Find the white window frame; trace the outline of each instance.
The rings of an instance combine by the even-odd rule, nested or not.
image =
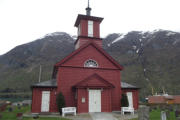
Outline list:
[[[88,21],[88,37],[93,37],[93,21],[89,20]]]
[[[81,25],[79,23],[78,28],[78,36],[81,35]]]
[[[84,62],[84,67],[92,67],[97,68],[98,67],[98,63],[94,60],[93,59],[89,59]],[[90,62],[88,61],[92,61],[97,65],[95,66],[87,66],[87,62]]]

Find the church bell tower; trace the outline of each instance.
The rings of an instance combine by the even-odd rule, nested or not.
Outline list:
[[[75,49],[77,49],[83,45],[84,44],[88,42],[93,42],[100,46],[101,48],[102,46],[102,38],[100,38],[100,23],[102,22],[103,18],[99,17],[91,16],[91,8],[89,6],[89,0],[88,1],[88,7],[86,9],[86,15],[83,15],[79,14],[77,18],[74,26],[78,28],[78,34],[77,32],[78,36],[77,39],[75,43]]]

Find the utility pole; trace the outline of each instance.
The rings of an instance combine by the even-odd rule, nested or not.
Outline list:
[[[41,65],[40,65],[39,78],[39,84],[41,80],[41,71],[42,73]]]

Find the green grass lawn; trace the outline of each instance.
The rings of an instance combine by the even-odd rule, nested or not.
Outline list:
[[[59,118],[46,117],[42,117],[35,120],[68,120],[70,119],[62,118],[57,117]],[[25,117],[24,116],[23,120],[34,120],[36,119]]]
[[[161,110],[159,109],[155,110],[154,110],[150,112],[150,120],[161,120]],[[176,120],[175,115],[175,113],[174,112],[170,112],[170,118],[166,120]],[[138,118],[134,118],[136,119],[130,119],[133,120],[138,120]]]
[[[161,118],[161,110],[159,109],[155,110],[154,109],[151,113],[150,111],[150,120],[160,120]],[[175,112],[170,112],[170,116],[169,120],[176,120],[175,116]]]
[[[10,107],[6,107],[8,108],[3,112],[2,113],[2,120],[15,120],[16,118],[16,114],[19,113],[24,113],[29,111],[30,109],[30,107],[28,106],[24,107],[21,107],[21,109],[18,109],[16,106],[13,110],[13,112],[9,112],[8,109]]]
[[[8,110],[8,106],[7,109],[3,112],[1,113],[2,117],[0,120],[17,120],[16,115],[18,113],[25,113],[30,111],[30,106],[24,106],[26,107],[21,107],[21,109],[18,109],[16,106],[13,110],[13,112],[9,112]],[[57,117],[56,118],[54,117],[55,118],[49,117],[41,117],[35,120],[70,120],[69,119]],[[23,117],[23,120],[34,120],[32,117]]]

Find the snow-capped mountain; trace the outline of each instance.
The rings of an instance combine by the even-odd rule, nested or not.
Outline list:
[[[163,88],[168,92],[174,94],[180,94],[180,87],[179,83],[180,73],[179,75],[180,67],[180,33],[172,31],[162,30],[157,30],[153,31],[132,31],[124,34],[120,33],[114,33],[109,35],[103,39],[103,48],[116,60],[126,68],[122,72],[122,80],[135,85],[141,87],[141,96],[149,95],[152,88],[158,92]],[[74,42],[78,36],[73,36],[68,34],[64,32],[54,32],[46,35],[32,42],[18,46],[11,50],[7,53],[0,56],[0,91],[7,88],[11,88],[17,90],[29,90],[31,84],[36,83],[38,80],[39,66],[42,65],[42,81],[51,79],[52,72],[54,64],[69,54],[74,50]]]
[[[144,32],[140,31],[133,31],[126,34],[111,34],[104,39],[104,48],[113,51],[117,51],[117,49],[122,52],[128,52],[129,50],[136,51],[141,47],[149,47],[149,49],[161,49],[169,47],[178,47],[180,43],[180,33],[171,31],[163,30],[156,30],[152,31],[148,31]]]

